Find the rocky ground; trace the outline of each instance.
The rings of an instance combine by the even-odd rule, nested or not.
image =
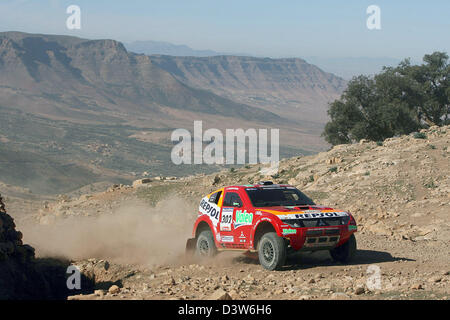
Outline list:
[[[449,246],[450,238],[450,126],[441,128],[433,127],[420,133],[388,139],[382,143],[363,141],[357,144],[336,146],[329,151],[312,156],[301,156],[281,161],[278,173],[270,175],[261,174],[260,165],[226,170],[214,175],[197,175],[180,179],[156,177],[135,182],[132,186],[114,185],[105,191],[78,196],[62,195],[57,199],[40,202],[40,208],[17,222],[19,226],[29,224],[52,226],[69,219],[112,217],[123,209],[124,204],[143,203],[149,208],[139,210],[155,216],[146,233],[156,232],[158,223],[168,219],[171,211],[181,211],[184,218],[178,217],[167,240],[172,242],[176,258],[160,263],[125,264],[99,250],[96,254],[71,256],[71,252],[60,253],[78,265],[85,275],[95,281],[95,293],[73,296],[69,299],[209,299],[225,298],[242,299],[448,299],[450,292]],[[301,254],[291,258],[284,270],[273,272],[264,271],[254,259],[240,254],[221,253],[214,261],[199,262],[186,260],[182,254],[185,237],[189,235],[196,214],[195,209],[201,196],[223,185],[253,183],[268,180],[295,185],[318,203],[353,212],[359,226],[357,256],[351,266],[333,263],[328,253]],[[155,241],[149,241],[143,251],[150,255],[158,249]],[[35,247],[38,255],[42,251],[36,238],[28,237],[24,231],[24,238]],[[178,204],[168,211],[164,209],[175,197]],[[379,287],[371,283],[379,270],[380,277]],[[115,234],[108,234],[102,241],[107,244]]]
[[[163,265],[148,269],[140,269],[135,266],[114,266],[107,270],[103,267],[106,262],[95,260],[83,261],[77,263],[84,272],[98,275],[100,279],[105,278],[110,286],[104,286],[102,281],[97,285],[98,289],[93,294],[72,296],[68,299],[193,299],[299,299],[303,300],[320,299],[448,299],[450,294],[450,270],[448,266],[448,259],[444,259],[430,244],[423,243],[417,244],[392,242],[382,236],[363,237],[361,234],[358,238],[360,251],[352,265],[342,265],[333,262],[327,253],[303,254],[289,259],[289,263],[283,270],[272,272],[262,269],[255,260],[241,255],[224,253],[216,260],[207,261],[200,264],[186,261],[173,265]],[[374,287],[376,282],[371,282],[374,266],[379,267],[380,287]],[[424,257],[423,252],[429,253]]]

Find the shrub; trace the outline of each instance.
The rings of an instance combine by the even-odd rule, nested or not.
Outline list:
[[[429,189],[433,189],[437,188],[437,185],[433,182],[435,181],[431,181],[427,183],[424,185],[424,186]]]
[[[417,139],[426,139],[427,137],[425,133],[421,132],[418,132],[414,133],[414,138]]]

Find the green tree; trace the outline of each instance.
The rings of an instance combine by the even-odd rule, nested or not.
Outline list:
[[[385,67],[382,72],[373,77],[363,76],[354,77],[349,83],[347,88],[339,99],[331,103],[328,113],[331,119],[326,125],[323,135],[328,142],[332,144],[350,143],[364,138],[376,141],[380,141],[395,135],[408,134],[428,125],[443,125],[449,123],[449,117],[450,105],[449,100],[450,94],[449,77],[450,73],[449,58],[446,53],[437,52],[424,56],[424,65],[411,65],[410,60],[406,59],[396,67]]]

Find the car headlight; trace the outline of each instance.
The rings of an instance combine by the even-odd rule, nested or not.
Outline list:
[[[350,216],[344,216],[346,217],[342,217],[341,221],[341,225],[347,225],[350,219]]]
[[[295,219],[288,219],[286,220],[282,220],[283,223],[289,225],[289,226],[294,228],[298,228],[302,227],[301,222],[299,220]]]

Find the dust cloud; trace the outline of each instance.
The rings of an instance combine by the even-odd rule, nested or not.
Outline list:
[[[172,198],[159,202],[154,208],[144,203],[125,203],[111,214],[104,213],[94,217],[71,216],[58,218],[51,225],[43,225],[28,223],[21,226],[25,242],[33,246],[38,256],[62,257],[74,260],[92,258],[103,259],[124,264],[140,264],[151,265],[176,262],[184,254],[186,239],[191,237],[192,227],[196,217],[196,209],[194,205],[188,205],[184,199]]]

